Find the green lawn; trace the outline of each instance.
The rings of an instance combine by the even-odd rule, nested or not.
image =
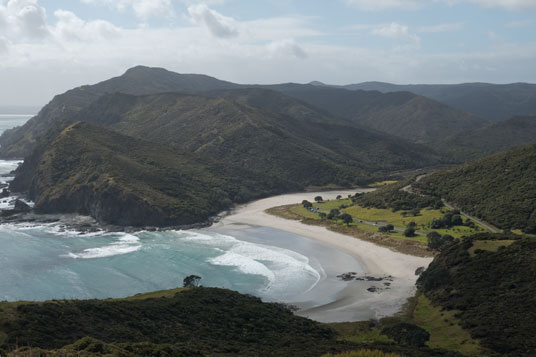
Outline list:
[[[468,251],[472,257],[473,256],[475,255],[475,250],[479,249],[494,252],[496,252],[500,246],[508,246],[514,242],[516,241],[514,240],[475,240],[474,242],[473,240],[473,245]]]
[[[324,357],[403,357],[400,354],[384,352],[379,350],[372,350],[368,349],[364,350],[362,348],[362,350],[346,352],[341,353],[337,354],[328,354],[321,356]]]
[[[532,237],[536,237],[536,234],[531,234],[522,232],[520,229],[514,229],[512,230],[511,231],[511,232],[517,235],[527,236]]]
[[[439,308],[432,305],[429,300],[422,294],[418,296],[418,302],[413,313],[413,323],[427,330],[431,335],[428,345],[433,348],[442,348],[457,351],[465,355],[474,356],[481,356],[482,352],[480,347],[478,341],[472,339],[469,332],[461,327],[458,322],[457,318],[454,317],[456,311],[443,311]]]
[[[427,343],[428,347],[446,349],[459,352],[468,356],[479,356],[484,354],[477,340],[472,339],[469,332],[461,327],[458,320],[455,316],[456,311],[443,311],[438,307],[432,305],[429,300],[422,293],[413,299],[414,308],[408,307],[405,313],[395,316],[382,319],[382,325],[388,325],[403,322],[417,325],[426,330],[430,333],[430,339]],[[386,336],[381,334],[382,326],[378,327],[374,327],[370,323],[362,322],[354,323],[338,323],[330,325],[341,334],[340,340],[357,343],[372,344],[379,342],[386,343],[392,342],[392,340]]]
[[[392,224],[396,226],[401,226],[403,227],[413,221],[419,226],[423,224],[426,225],[430,223],[434,219],[443,217],[443,212],[440,210],[432,210],[422,209],[419,216],[408,215],[405,217],[401,214],[403,211],[394,212],[390,209],[365,208],[360,206],[355,205],[344,210],[346,212],[357,218],[373,222],[384,221]]]
[[[485,228],[477,224],[477,229],[465,226],[457,226],[447,229],[430,229],[429,226],[433,219],[442,218],[446,209],[439,210],[435,209],[423,209],[418,216],[407,215],[405,218],[400,211],[394,212],[390,209],[365,208],[360,206],[355,205],[344,209],[344,212],[349,213],[357,220],[361,219],[366,221],[379,222],[386,222],[400,227],[404,227],[412,221],[417,224],[417,231],[426,234],[432,231],[437,231],[440,235],[448,234],[456,238],[471,235],[480,232],[486,232]],[[424,236],[413,238],[426,243],[427,241]],[[389,234],[394,236],[403,237],[401,231]]]
[[[330,200],[317,203],[313,203],[313,206],[323,212],[330,213],[328,212],[332,209],[338,209],[343,205],[351,205],[352,203],[351,199],[345,198],[344,199],[336,200]]]
[[[386,181],[376,182],[368,185],[368,187],[374,188],[379,187],[380,187],[396,183],[399,181],[387,180]]]
[[[312,212],[305,208],[300,204],[292,205],[289,209],[291,212],[296,214],[305,218],[317,219],[321,219],[320,218],[317,213]]]

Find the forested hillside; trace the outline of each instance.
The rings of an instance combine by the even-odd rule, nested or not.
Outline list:
[[[507,119],[517,115],[536,115],[536,84],[524,83],[499,84],[483,83],[471,83],[438,85],[432,84],[400,85],[378,82],[367,82],[343,86],[347,89],[360,90],[376,90],[385,93],[399,91],[407,91],[433,99],[455,108],[471,113],[479,117],[494,121]]]
[[[452,244],[444,249],[434,260],[426,271],[419,278],[418,283],[425,294],[431,301],[447,310],[453,310],[461,321],[462,326],[470,331],[473,338],[481,340],[482,344],[501,355],[516,356],[534,356],[536,352],[536,330],[534,329],[536,297],[536,286],[534,282],[536,275],[536,239],[524,237],[505,235],[481,234]]]
[[[467,131],[448,137],[443,138],[433,145],[438,151],[443,152],[450,156],[454,160],[460,162],[467,160],[472,160],[480,158],[509,149],[516,146],[520,146],[530,144],[536,142],[536,116],[517,116],[504,120],[493,122],[483,127]]]
[[[6,158],[21,158],[29,154],[38,140],[55,122],[63,120],[85,120],[77,114],[105,95],[116,93],[135,95],[150,95],[170,92],[196,94],[204,92],[209,96],[231,99],[271,114],[278,114],[313,122],[329,120],[331,124],[366,127],[414,142],[429,142],[440,138],[483,126],[486,121],[429,99],[407,92],[384,94],[372,91],[354,91],[345,89],[296,84],[266,85],[241,85],[223,81],[203,75],[173,73],[164,69],[139,66],[128,70],[125,74],[96,84],[79,87],[57,96],[40,111],[38,115],[27,122],[24,126],[8,130],[0,137],[0,156]],[[261,89],[269,89],[280,93],[270,93]]]
[[[425,194],[443,198],[467,212],[483,219],[503,229],[520,229],[528,233],[536,233],[536,145],[532,144],[507,151],[475,162],[444,170],[428,175],[418,182],[414,183],[413,187]]]

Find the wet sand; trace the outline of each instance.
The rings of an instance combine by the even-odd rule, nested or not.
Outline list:
[[[297,304],[301,309],[297,314],[319,321],[328,322],[356,321],[381,318],[398,312],[409,297],[414,294],[416,278],[415,270],[420,267],[427,267],[432,259],[413,256],[396,252],[369,242],[327,230],[326,227],[306,225],[299,222],[270,215],[264,212],[268,208],[289,204],[298,203],[305,199],[312,201],[315,196],[320,195],[325,199],[334,199],[338,194],[345,198],[349,194],[368,191],[371,189],[340,190],[338,191],[301,193],[281,195],[259,200],[240,206],[233,212],[211,228],[218,230],[246,230],[256,226],[269,227],[312,239],[335,248],[356,258],[359,263],[356,269],[359,276],[392,277],[391,279],[379,281],[349,281],[342,290],[333,295],[329,289],[334,280],[339,280],[335,275],[351,271],[347,260],[341,260],[340,265],[336,253],[320,254],[319,262],[323,265],[331,265],[325,279],[317,284],[312,294]],[[372,287],[379,288],[376,292],[367,291]],[[326,303],[326,295],[330,301]],[[322,249],[320,244],[317,249]]]

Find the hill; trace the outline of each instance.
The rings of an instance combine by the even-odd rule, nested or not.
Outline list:
[[[473,338],[480,340],[482,345],[491,349],[499,355],[518,356],[534,356],[536,352],[536,332],[533,327],[536,314],[534,307],[536,303],[536,286],[533,279],[536,274],[536,238],[532,238],[506,235],[480,234],[454,243],[443,249],[417,281],[421,289],[432,302],[445,310],[452,310],[460,320],[462,326],[470,331]]]
[[[455,160],[459,161],[475,159],[506,150],[513,147],[525,145],[536,142],[536,116],[528,117],[517,116],[504,120],[493,122],[483,127],[457,134],[443,139],[432,145],[439,151],[447,153],[452,156]]]
[[[197,287],[153,292],[120,299],[92,300],[59,300],[40,302],[0,302],[0,355],[8,353],[19,356],[71,355],[82,356],[286,356],[324,356],[328,354],[356,350],[359,356],[383,356],[387,357],[410,356],[420,357],[437,356],[462,356],[448,350],[394,343],[390,338],[373,344],[340,340],[337,332],[330,326],[295,316],[287,305],[276,303],[264,303],[258,298],[223,289]]]
[[[455,108],[471,113],[479,117],[494,121],[507,119],[513,116],[536,116],[536,84],[520,83],[504,84],[470,83],[447,85],[400,85],[378,82],[366,82],[364,83],[347,85],[343,88],[354,90],[376,90],[384,93],[402,91],[406,91],[433,99]]]
[[[40,213],[78,213],[92,216],[103,223],[125,226],[165,226],[198,223],[230,206],[232,202],[241,202],[297,186],[266,174],[263,180],[241,168],[217,163],[186,154],[180,154],[163,146],[136,139],[85,123],[59,125],[44,138],[19,169],[11,186],[13,190],[28,191],[35,204],[35,212]]]
[[[414,142],[425,143],[468,130],[475,129],[485,125],[487,121],[462,111],[451,108],[446,105],[430,99],[407,92],[382,93],[377,91],[348,90],[326,86],[288,84],[269,87],[319,108],[334,115],[351,121],[359,125],[404,138]]]
[[[281,114],[258,109],[229,99],[173,93],[145,96],[133,96],[122,94],[105,95],[87,108],[79,112],[74,118],[111,129],[124,134],[156,143],[167,145],[175,150],[184,151],[224,163],[235,164],[262,175],[267,174],[296,183],[295,188],[336,184],[344,186],[359,184],[397,169],[424,166],[437,162],[437,156],[422,146],[414,145],[397,138],[359,128],[331,123],[330,117],[316,113],[298,102],[291,108],[299,108],[298,113],[290,115],[291,110],[280,109]]]
[[[65,347],[63,353],[98,355],[112,354],[121,356],[142,355],[184,356],[223,355],[281,355],[314,356],[330,351],[337,345],[334,332],[327,327],[307,319],[295,316],[283,306],[262,303],[260,299],[221,289],[199,287],[191,289],[181,289],[143,295],[125,299],[53,301],[38,303],[0,303],[0,349],[9,350],[22,345],[45,349],[59,349]]]
[[[124,226],[170,226],[201,222],[231,205],[274,194],[305,189],[309,186],[350,186],[376,179],[389,170],[426,163],[430,160],[416,145],[387,140],[383,137],[347,127],[316,123],[303,123],[283,117],[266,117],[253,109],[228,100],[170,93],[151,96],[136,96],[113,94],[104,96],[86,110],[78,113],[86,120],[109,129],[82,122],[62,122],[41,139],[33,152],[19,169],[10,189],[17,191],[28,191],[38,213],[76,213],[92,215],[100,222]]]
[[[191,92],[238,87],[238,85],[228,82],[218,80],[209,76],[194,74],[179,74],[160,68],[154,68],[142,66],[137,66],[126,71],[123,75],[92,85],[86,85],[72,89],[62,94],[57,96],[39,111],[38,115],[28,121],[25,125],[5,131],[0,137],[0,156],[6,158],[22,158],[31,152],[38,138],[46,133],[53,123],[62,120],[70,120],[75,113],[89,105],[104,94],[118,92],[135,95],[152,94],[166,92]]]
[[[174,73],[163,69],[138,66],[131,69],[122,75],[93,85],[79,87],[57,96],[41,110],[39,114],[20,127],[5,131],[0,138],[0,158],[20,158],[29,154],[39,138],[57,121],[70,120],[80,111],[87,108],[104,94],[121,93],[133,95],[148,95],[169,92],[197,94],[210,91],[210,96],[218,96],[217,91],[225,98],[230,99],[264,110],[300,118],[317,117],[331,118],[332,123],[348,125],[348,121],[367,127],[416,142],[427,142],[458,133],[462,131],[479,127],[485,124],[483,120],[431,100],[408,93],[383,94],[379,92],[353,91],[343,89],[310,85],[288,84],[260,86],[256,85],[241,85],[223,81],[203,75]],[[302,104],[289,104],[290,98],[277,97],[274,93],[249,91],[230,94],[232,89],[244,89],[246,88],[269,89],[300,100]],[[277,104],[287,102],[281,107]]]
[[[536,233],[536,143],[514,149],[477,161],[431,174],[414,183],[413,187],[423,193],[443,198],[467,212],[485,220],[503,229],[519,229],[529,233]]]

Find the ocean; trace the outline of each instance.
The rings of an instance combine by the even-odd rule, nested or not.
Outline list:
[[[27,120],[34,116],[33,114],[0,114],[0,135],[6,130],[14,127],[23,125]]]
[[[0,225],[0,300],[14,301],[21,300],[79,299],[123,297],[145,292],[180,287],[185,276],[194,274],[202,277],[201,284],[205,286],[226,288],[261,297],[264,301],[275,301],[302,305],[328,303],[347,285],[335,278],[342,264],[355,271],[360,271],[360,264],[355,258],[336,249],[297,235],[266,227],[249,227],[234,231],[211,228],[189,231],[164,231],[156,232],[142,231],[134,233],[98,232],[86,234],[67,230],[59,223],[41,225],[27,223]],[[22,125],[30,116],[16,116],[0,115],[0,132],[16,125]],[[7,174],[17,167],[21,161],[0,160],[0,175]],[[0,200],[0,208],[8,207],[12,198]],[[337,265],[332,264],[333,257],[337,257]],[[9,180],[9,177],[2,177],[2,181]]]

